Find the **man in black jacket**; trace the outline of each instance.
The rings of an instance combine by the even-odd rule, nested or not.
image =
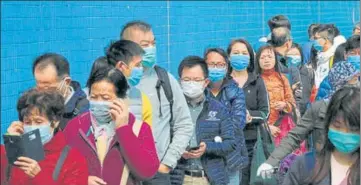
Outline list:
[[[89,108],[89,103],[86,94],[83,92],[79,83],[75,81],[73,81],[69,75],[70,72],[69,67],[69,63],[65,57],[55,53],[47,53],[40,56],[34,61],[32,69],[36,82],[36,87],[41,90],[49,90],[53,89],[58,91],[61,95],[62,94],[65,100],[65,111],[63,117],[64,118],[60,123],[59,128],[64,129],[68,121],[81,113],[86,112]]]

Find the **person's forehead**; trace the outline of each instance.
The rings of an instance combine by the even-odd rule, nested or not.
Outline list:
[[[224,60],[223,56],[216,52],[211,52],[207,54],[207,58],[206,62],[208,63],[210,62],[225,63],[225,58]]]
[[[46,76],[46,79],[41,79],[44,80],[52,81],[57,79],[57,72],[55,66],[51,65],[48,65],[44,67],[42,66],[38,66],[35,68],[34,75],[36,79],[42,77],[42,76]]]
[[[130,39],[134,42],[138,43],[139,45],[142,42],[152,42],[154,39],[154,35],[152,31],[145,32],[139,29],[133,28],[130,29],[131,33],[131,37]]]
[[[270,49],[266,49],[262,51],[261,54],[262,55],[273,55],[273,51]]]
[[[232,50],[239,50],[244,51],[242,50],[247,50],[247,48],[245,44],[240,42],[238,42],[234,44],[232,48]]]
[[[92,84],[91,88],[91,92],[94,93],[107,94],[116,92],[115,91],[115,89],[113,84],[105,80],[103,80],[98,82],[97,82],[93,84]]]
[[[182,75],[183,79],[185,77],[204,77],[204,72],[201,67],[200,65],[195,65],[197,66],[189,67],[184,67],[182,71]]]

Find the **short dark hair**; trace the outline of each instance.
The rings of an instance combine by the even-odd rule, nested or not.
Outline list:
[[[262,70],[259,63],[260,61],[260,57],[263,51],[268,49],[269,50],[273,51],[275,58],[275,67],[274,65],[275,71],[280,72],[280,70],[278,66],[278,63],[276,57],[276,53],[273,46],[269,45],[265,45],[258,49],[256,56],[255,69],[255,74],[260,75],[262,72]]]
[[[120,61],[121,61],[128,65],[133,58],[133,57],[137,56],[141,56],[144,54],[144,50],[136,43],[132,41],[128,40],[118,40],[110,45],[106,52],[107,59],[109,64],[113,66],[117,66],[115,65]]]
[[[196,66],[200,66],[202,68],[204,75],[205,78],[208,78],[209,74],[209,71],[206,63],[204,59],[198,56],[188,56],[184,58],[179,65],[178,70],[178,74],[180,78],[182,77],[182,73],[184,68],[192,68]]]
[[[343,43],[341,44],[336,48],[333,59],[333,65],[335,65],[337,63],[341,61],[345,61],[345,49],[346,43]]]
[[[107,59],[105,56],[100,56],[102,57],[98,57],[94,62],[92,66],[90,74],[88,80],[86,84],[86,87],[90,88],[90,83],[89,79],[97,73],[99,72],[97,71],[101,71],[108,68],[109,66]]]
[[[152,29],[151,25],[143,21],[139,20],[133,20],[135,21],[131,21],[125,24],[122,29],[120,34],[120,38],[123,39],[124,34],[127,29],[133,27],[140,30],[144,32],[148,32],[152,30]]]
[[[268,20],[268,25],[270,29],[270,31],[271,31],[276,28],[283,27],[285,27],[289,29],[290,31],[291,29],[291,25],[289,20],[286,16],[282,15],[277,15]]]
[[[309,38],[310,38],[315,35],[315,32],[316,28],[321,24],[311,24],[308,28],[308,32]]]
[[[354,49],[360,48],[360,35],[354,35],[352,36],[346,41],[345,50],[346,53]]]
[[[204,59],[206,62],[208,54],[212,52],[213,52],[217,53],[223,57],[228,67],[227,72],[227,74],[230,74],[231,69],[230,64],[229,57],[227,53],[221,48],[207,48],[204,53]]]
[[[248,53],[249,51],[250,58],[250,62],[247,68],[248,73],[249,72],[253,72],[254,70],[254,57],[255,59],[253,48],[251,46],[246,40],[242,39],[235,39],[237,40],[232,40],[230,44],[228,45],[227,52],[228,56],[230,56],[232,49],[233,45],[237,43],[242,43],[246,46]],[[232,72],[232,68],[231,66],[231,70]]]
[[[319,33],[320,34],[322,38],[324,38],[328,40],[332,43],[333,43],[333,41],[336,36],[336,32],[337,32],[334,25],[330,24],[323,24],[318,27],[320,28],[318,28],[316,33]]]
[[[283,46],[287,41],[291,40],[291,34],[289,29],[284,27],[279,27],[274,29],[273,28],[271,35],[271,40],[270,42],[272,46],[277,47]]]
[[[47,67],[51,65],[55,67],[57,74],[58,79],[61,79],[66,76],[70,74],[69,63],[67,59],[63,56],[59,54],[55,53],[46,53],[42,55],[38,57],[37,57],[33,63],[32,70],[33,74],[35,73],[35,69],[38,68],[40,69],[38,70],[42,70]]]
[[[113,67],[109,66],[103,69],[104,70],[97,71],[88,79],[89,85],[89,95],[91,92],[91,88],[93,84],[104,80],[114,85],[116,92],[115,92],[117,97],[120,98],[124,99],[125,98],[127,94],[127,90],[129,89],[129,86],[126,78],[121,71]]]
[[[64,103],[64,98],[61,94],[56,91],[42,91],[35,89],[30,89],[22,94],[17,103],[17,108],[18,116],[20,121],[23,121],[25,117],[31,114],[31,112],[34,108],[38,109],[40,114],[44,114],[51,123],[52,124],[57,121],[61,122],[65,108]]]

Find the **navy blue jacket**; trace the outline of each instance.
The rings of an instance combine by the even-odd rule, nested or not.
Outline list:
[[[235,131],[235,135],[237,143],[236,150],[235,150],[227,156],[228,170],[233,171],[247,167],[249,161],[248,157],[248,153],[245,142],[245,138],[243,130],[245,128],[246,118],[246,105],[245,96],[243,91],[234,80],[230,77],[226,77],[220,89],[220,92],[215,96],[208,90],[206,92],[207,96],[214,98],[224,104],[227,108],[231,110],[230,115],[230,120],[236,127]]]
[[[70,85],[73,88],[74,92],[73,96],[70,99],[65,105],[65,109],[63,117],[63,121],[62,119],[60,123],[59,126],[63,131],[68,121],[69,121],[78,115],[85,112],[89,110],[89,102],[87,98],[87,96],[81,88],[80,84],[78,82],[74,81],[72,81]]]

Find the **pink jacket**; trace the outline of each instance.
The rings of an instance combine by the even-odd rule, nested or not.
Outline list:
[[[133,133],[132,127],[135,121],[135,118],[133,114],[129,114],[129,120],[128,125],[118,128],[114,137],[110,145],[102,166],[97,155],[94,135],[90,131],[91,124],[90,113],[86,112],[76,117],[70,121],[64,131],[65,134],[70,146],[78,149],[85,157],[88,163],[89,173],[90,176],[96,176],[104,180],[109,185],[119,185],[120,183],[125,162],[128,165],[130,173],[127,185],[137,184],[141,180],[150,179],[155,175],[159,167],[160,162],[157,156],[154,139],[153,138],[151,129],[148,124],[143,122],[138,137]]]

